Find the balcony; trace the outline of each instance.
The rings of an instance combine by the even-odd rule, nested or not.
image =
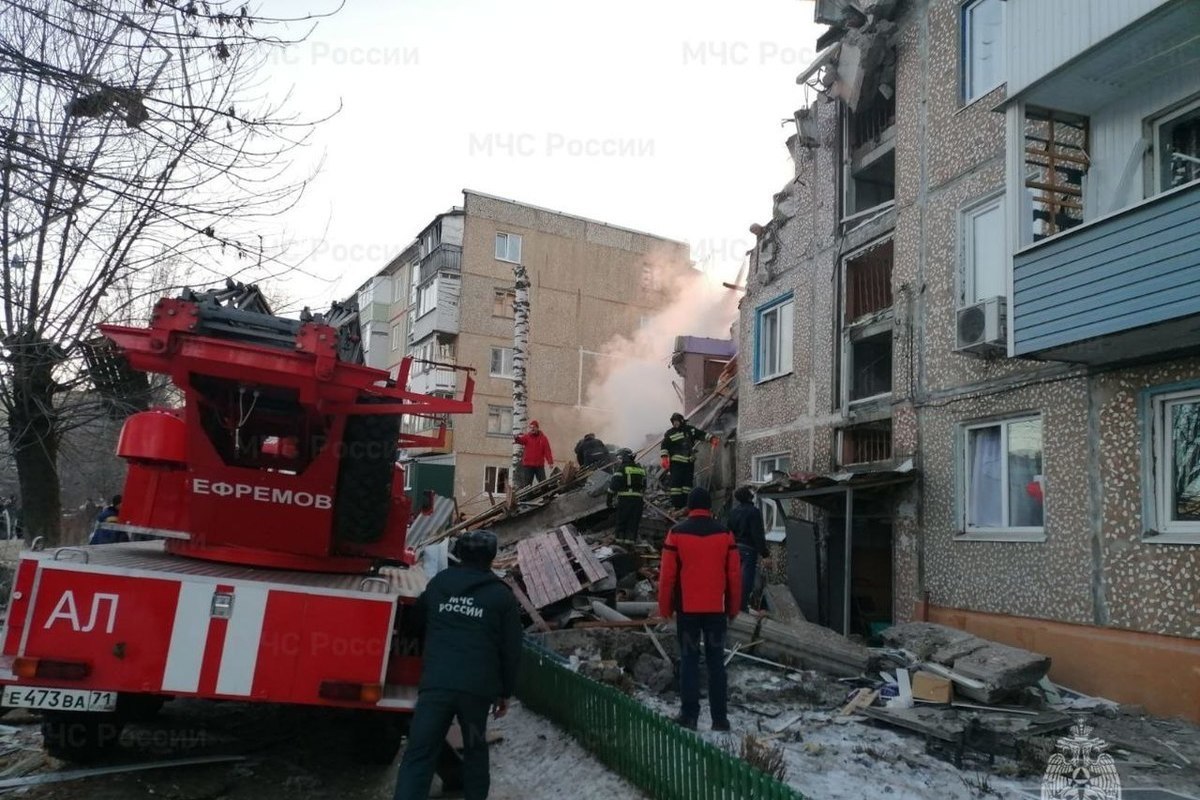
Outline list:
[[[457,383],[457,374],[455,370],[447,368],[435,367],[425,364],[413,363],[409,381],[409,390],[416,393],[429,394],[436,392],[455,392]]]
[[[414,310],[416,316],[412,324],[409,336],[410,343],[416,343],[435,333],[457,335],[459,331],[459,303],[461,284],[460,278],[443,273],[418,289],[418,304]]]
[[[1014,256],[1013,355],[1097,365],[1163,357],[1200,345],[1200,180],[1165,193],[1118,212],[1078,226],[1021,250]]]
[[[462,247],[457,245],[441,243],[421,260],[418,269],[419,275],[418,280],[422,283],[440,273],[446,271],[457,273],[461,273]]]

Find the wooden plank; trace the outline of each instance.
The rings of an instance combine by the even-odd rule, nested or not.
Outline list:
[[[511,577],[505,577],[503,580],[513,592],[520,605],[530,616],[539,630],[545,631],[549,631],[550,627],[533,604],[530,599]]]
[[[532,603],[539,608],[549,604],[545,598],[549,595],[537,556],[529,541],[518,542],[518,561],[522,577]]]
[[[581,535],[570,526],[563,526],[560,530],[567,544],[587,579],[589,583],[594,583],[602,580],[608,576],[605,569]]]
[[[584,588],[571,564],[563,545],[555,531],[548,534],[545,538],[544,546],[548,554],[548,559],[555,569],[559,578],[561,589],[564,593],[563,597],[568,597],[578,593]]]

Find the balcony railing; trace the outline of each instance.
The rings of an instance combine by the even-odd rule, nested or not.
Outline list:
[[[438,273],[444,271],[461,272],[462,246],[447,244],[441,244],[430,252],[419,264],[419,282],[424,282]]]
[[[1013,355],[1090,364],[1108,364],[1163,356],[1200,345],[1200,182],[1195,182],[1105,217],[1078,226],[1018,252],[1014,258]]]

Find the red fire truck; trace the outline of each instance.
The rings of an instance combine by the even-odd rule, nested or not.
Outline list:
[[[470,412],[474,384],[469,372],[460,398],[431,397],[406,391],[410,361],[404,360],[397,378],[363,364],[356,308],[336,305],[328,315],[274,316],[255,288],[231,284],[228,289],[159,300],[147,328],[101,325],[119,366],[132,376],[167,375],[183,399],[175,406],[141,411],[127,418],[117,448],[128,469],[116,528],[130,534],[130,543],[25,551],[15,575],[0,659],[3,705],[38,709],[48,752],[83,761],[115,741],[122,725],[174,696],[353,708],[362,715],[363,754],[384,761],[394,756],[416,697],[421,651],[404,613],[426,582],[405,539],[412,509],[396,459],[398,447],[439,446],[446,436],[420,437],[401,432],[400,415],[432,417]]]

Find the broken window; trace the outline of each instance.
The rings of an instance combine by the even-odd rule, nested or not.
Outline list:
[[[891,279],[893,255],[893,244],[889,241],[883,245],[846,262],[846,322],[853,322],[867,316],[891,309],[893,304]]]
[[[894,200],[895,194],[895,159],[894,142],[895,120],[895,95],[890,90],[886,97],[880,90],[869,100],[861,103],[857,111],[844,106],[843,122],[845,155],[844,162],[843,210],[846,217],[851,217]]]
[[[777,473],[788,473],[790,469],[790,454],[779,453],[752,457],[752,474],[754,482],[763,483],[771,481]],[[785,529],[784,518],[776,501],[759,498],[758,504],[763,515],[765,530],[769,533],[783,533]]]
[[[1078,115],[1042,109],[1029,108],[1026,112],[1025,127],[1025,186],[1031,207],[1032,241],[1036,241],[1072,228],[1083,222],[1083,179],[1090,163],[1088,155],[1088,119]]]
[[[844,397],[851,404],[888,395],[892,388],[892,353],[893,297],[891,285],[893,246],[890,240],[870,247],[846,259],[842,266],[838,321],[839,329],[836,387],[838,391],[836,407]]]
[[[493,300],[493,308],[492,312],[493,316],[508,318],[514,318],[515,314],[514,304],[516,295],[514,290],[497,289],[494,293]]]
[[[889,461],[893,458],[892,422],[890,418],[841,428],[838,433],[838,453],[840,466]]]
[[[1155,133],[1157,192],[1163,192],[1200,179],[1200,100],[1157,120],[1154,124]]]
[[[504,494],[507,490],[509,475],[509,467],[487,466],[485,469],[483,491],[487,494],[491,495]]]
[[[854,402],[877,397],[890,393],[892,385],[892,332],[890,327],[879,333],[861,338],[851,337],[848,354],[849,390],[849,401]]]

